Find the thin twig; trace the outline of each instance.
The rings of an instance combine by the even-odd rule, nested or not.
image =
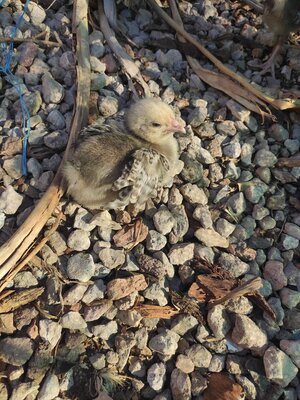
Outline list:
[[[24,256],[48,220],[58,203],[64,192],[61,181],[63,176],[61,174],[62,164],[61,165],[53,181],[30,215],[12,236],[0,249],[0,280],[14,268],[14,267]],[[76,50],[77,64],[76,68],[77,76],[77,88],[76,103],[72,120],[69,139],[62,163],[64,162],[67,158],[70,150],[80,130],[87,124],[88,116],[88,105],[90,93],[90,69],[89,56],[88,33],[88,22],[87,18],[88,0],[74,0],[73,31],[76,38]]]
[[[116,57],[122,66],[126,74],[127,74],[139,84],[141,85],[144,91],[146,98],[151,96],[150,90],[147,84],[144,80],[142,76],[138,67],[117,40],[113,30],[112,30],[104,13],[103,0],[98,0],[99,21],[102,32],[109,46]]]
[[[288,167],[286,168],[300,167],[300,159],[294,158],[279,158],[276,165],[279,168],[283,168]]]
[[[16,265],[16,267],[7,274],[1,283],[0,288],[0,293],[4,290],[7,285],[13,280],[16,274],[24,268],[30,261],[42,248],[47,242],[58,227],[59,224],[62,218],[63,214],[64,213],[60,212],[51,228],[45,237],[41,239],[39,243],[29,252],[21,262]]]
[[[2,38],[4,37],[0,38],[0,43],[20,43],[31,42],[41,45],[49,47],[61,47],[61,44],[59,43],[47,40],[36,39],[32,38]]]

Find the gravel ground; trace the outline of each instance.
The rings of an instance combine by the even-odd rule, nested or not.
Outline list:
[[[265,121],[220,92],[204,84],[190,69],[184,55],[177,49],[159,50],[150,44],[162,37],[174,38],[174,34],[147,9],[132,10],[118,4],[119,25],[138,47],[131,47],[120,39],[137,63],[153,94],[173,106],[187,123],[187,134],[178,138],[183,168],[171,187],[166,188],[159,204],[149,203],[142,215],[144,239],[132,249],[116,238],[115,234],[135,221],[127,212],[101,212],[97,216],[65,198],[59,205],[66,217],[38,255],[15,278],[8,288],[20,292],[30,289],[45,288],[44,293],[37,300],[0,315],[1,400],[110,399],[198,400],[203,399],[300,399],[300,385],[298,373],[300,366],[300,272],[299,268],[300,210],[297,200],[300,168],[276,169],[277,158],[299,155],[300,139],[300,117],[294,111],[278,115],[278,122]],[[29,176],[22,180],[20,134],[21,108],[16,90],[2,78],[0,111],[1,149],[0,239],[2,243],[20,226],[51,182],[58,167],[67,142],[75,95],[75,75],[71,28],[72,5],[59,2],[40,1],[39,5],[30,1],[29,12],[17,33],[18,38],[29,38],[46,29],[55,41],[54,31],[63,44],[61,48],[47,48],[28,42],[18,45],[13,64],[31,115],[30,154],[27,163]],[[273,92],[276,88],[299,89],[300,50],[289,46],[274,79],[268,74],[263,77],[257,71],[258,60],[271,53],[272,36],[262,29],[260,17],[238,3],[222,0],[180,1],[185,27],[230,68]],[[209,309],[200,305],[205,324],[190,313],[181,313],[169,319],[144,318],[133,307],[138,304],[172,306],[172,291],[186,295],[199,274],[195,266],[196,257],[202,257],[243,283],[257,276],[262,284],[260,292],[276,315],[275,321],[246,297],[240,297]],[[89,38],[92,72],[91,119],[115,117],[131,100],[126,77],[115,60],[100,31],[91,29]],[[8,36],[23,6],[21,1],[7,1],[0,11],[0,35]],[[235,398],[213,392],[213,378],[222,372],[232,378],[236,392]],[[199,61],[204,67],[213,68],[201,55]]]

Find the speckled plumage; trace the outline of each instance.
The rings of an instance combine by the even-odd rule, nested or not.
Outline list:
[[[175,131],[183,131],[183,125],[176,121],[175,116],[171,108],[160,100],[154,99],[145,99],[139,101],[130,108],[125,115],[124,121],[113,121],[106,125],[96,123],[84,129],[81,133],[75,146],[73,155],[63,168],[63,175],[67,188],[67,192],[76,201],[83,206],[92,209],[121,209],[130,204],[141,206],[150,198],[155,198],[159,193],[164,185],[174,176],[174,171],[179,158],[177,142],[173,135]]]

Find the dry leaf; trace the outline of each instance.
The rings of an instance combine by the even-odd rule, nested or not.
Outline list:
[[[243,391],[241,386],[229,378],[227,374],[223,373],[214,373],[210,375],[207,389],[204,391],[203,400],[239,400],[241,395]]]
[[[138,274],[127,278],[121,278],[115,279],[109,282],[107,286],[107,290],[106,293],[108,298],[112,300],[117,300],[125,297],[136,291],[145,290],[148,286],[144,276],[142,274]]]
[[[223,280],[210,276],[204,275],[198,275],[197,278],[197,282],[200,287],[205,291],[210,298],[220,298],[227,294],[237,283],[236,280],[223,279]]]
[[[131,249],[144,240],[145,240],[148,234],[148,228],[141,219],[137,219],[134,224],[131,224],[124,227],[113,236],[113,239],[116,246],[121,247],[125,249]]]
[[[13,311],[17,309],[22,306],[34,301],[35,300],[44,292],[44,288],[34,288],[32,289],[24,290],[20,292],[15,293],[9,297],[4,298],[0,303],[0,313],[5,313]]]
[[[152,305],[142,304],[134,307],[133,310],[137,311],[143,318],[154,318],[169,319],[178,314],[180,312],[179,311],[169,306],[160,306]]]
[[[203,303],[207,301],[207,294],[204,289],[199,287],[199,285],[195,282],[194,282],[189,289],[188,294],[189,297],[194,298],[198,301],[198,302]]]

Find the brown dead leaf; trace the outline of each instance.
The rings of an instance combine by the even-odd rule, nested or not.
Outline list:
[[[20,154],[22,151],[22,139],[17,137],[8,137],[1,147],[0,155],[3,156],[14,156],[12,155]]]
[[[143,274],[138,274],[127,278],[121,278],[115,279],[109,282],[107,286],[107,290],[106,292],[108,299],[117,300],[125,297],[129,295],[135,291],[139,291],[144,290],[148,287],[148,285]]]
[[[203,303],[207,301],[207,294],[204,289],[199,287],[199,285],[195,282],[194,282],[189,289],[188,294],[189,297],[194,298],[198,301],[198,302]]]
[[[137,311],[144,318],[154,318],[169,319],[178,314],[180,312],[179,311],[172,307],[168,306],[161,306],[142,304],[134,307],[133,310]]]
[[[228,375],[224,373],[214,373],[210,375],[207,389],[204,391],[203,400],[239,400],[243,390],[241,386],[230,379]]]
[[[198,285],[205,291],[208,296],[208,297],[216,299],[216,298],[220,298],[227,294],[237,283],[235,279],[220,279],[205,275],[198,275],[196,280]]]
[[[35,300],[44,292],[44,288],[40,287],[41,288],[36,288],[24,290],[13,294],[9,297],[4,298],[0,303],[0,313],[5,313],[13,311],[24,305],[34,301]]]
[[[128,225],[124,227],[116,233],[113,237],[114,242],[116,246],[121,247],[125,249],[130,250],[136,246],[136,245],[145,240],[148,234],[148,228],[141,219],[137,219],[133,224]]]

